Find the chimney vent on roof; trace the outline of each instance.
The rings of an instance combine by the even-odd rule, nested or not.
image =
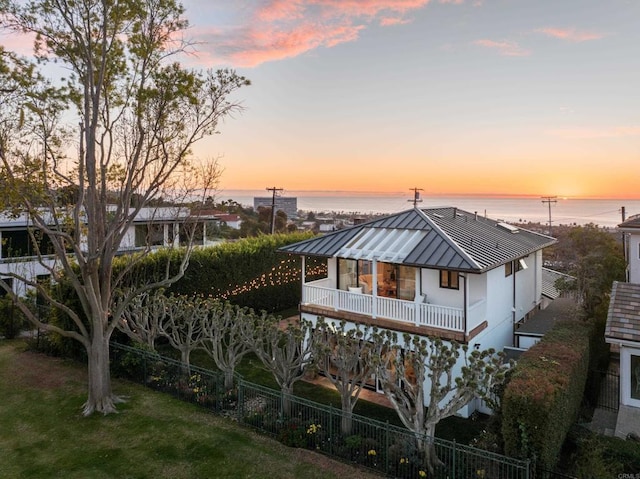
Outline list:
[[[475,219],[477,222],[478,216],[478,212],[476,211],[474,213]]]
[[[454,220],[457,214],[457,207],[454,207],[453,212],[453,218]]]

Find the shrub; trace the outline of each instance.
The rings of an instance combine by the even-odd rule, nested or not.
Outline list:
[[[516,365],[509,383],[505,391],[502,408],[503,414],[502,432],[504,441],[505,453],[509,456],[535,459],[540,467],[551,470],[557,462],[565,437],[578,416],[588,373],[590,335],[593,324],[589,322],[566,320],[557,323],[540,342],[524,353]]]
[[[0,337],[3,337],[7,339],[12,339],[18,336],[21,331],[25,329],[25,320],[23,315],[19,309],[15,306],[9,297],[2,297],[0,300]]]

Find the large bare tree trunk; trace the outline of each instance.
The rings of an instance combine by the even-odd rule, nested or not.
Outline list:
[[[112,394],[110,375],[109,346],[109,338],[105,338],[104,333],[101,328],[97,328],[93,331],[91,344],[87,347],[88,363],[88,398],[83,407],[83,413],[86,417],[94,412],[99,412],[106,414],[116,412],[115,403],[122,401]]]
[[[425,426],[425,435],[419,440],[422,444],[422,448],[425,454],[425,458],[428,470],[431,476],[435,473],[435,469],[444,465],[444,463],[438,458],[435,447],[435,424]]]
[[[342,395],[341,398],[342,415],[341,422],[341,431],[343,435],[347,436],[351,434],[352,424],[352,412],[356,402],[352,402],[352,396]]]

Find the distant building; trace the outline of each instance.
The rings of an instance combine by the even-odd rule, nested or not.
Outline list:
[[[288,219],[296,219],[298,210],[297,205],[297,197],[275,197],[275,207],[276,211],[282,211],[286,214]],[[254,197],[254,211],[261,207],[271,208],[273,197]]]

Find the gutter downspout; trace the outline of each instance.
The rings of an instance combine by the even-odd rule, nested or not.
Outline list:
[[[305,288],[304,288],[306,281],[306,274],[305,276],[306,268],[306,256],[302,254],[301,259],[301,275],[302,279],[301,286],[301,303],[305,302],[304,294]]]
[[[513,332],[512,345],[516,346],[516,333],[515,335],[516,329],[516,274],[517,274],[515,262],[512,262],[513,289],[512,294],[512,314]],[[517,347],[519,347],[518,343]]]
[[[376,259],[372,259],[372,289],[371,293],[372,299],[372,318],[376,319],[377,315],[377,291],[378,287],[377,280],[377,269],[378,263]]]

